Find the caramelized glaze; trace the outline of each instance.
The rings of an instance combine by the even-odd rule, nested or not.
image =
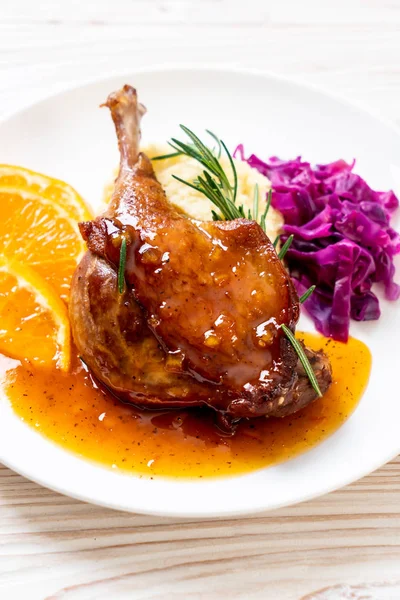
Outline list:
[[[215,426],[213,411],[201,409],[152,411],[141,410],[121,403],[96,386],[76,357],[72,374],[66,375],[55,369],[51,371],[35,369],[28,364],[9,369],[10,359],[0,360],[1,385],[16,414],[29,425],[64,448],[107,467],[149,476],[198,477],[210,477],[241,474],[285,461],[310,449],[332,434],[350,415],[357,405],[367,384],[371,365],[371,354],[362,342],[351,338],[347,345],[307,333],[296,335],[314,350],[323,349],[331,360],[334,380],[332,386],[324,396],[294,415],[281,419],[259,418],[241,422],[234,437],[226,435]]]

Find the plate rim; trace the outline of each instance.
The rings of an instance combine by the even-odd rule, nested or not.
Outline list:
[[[289,75],[284,75],[271,70],[245,66],[236,66],[229,63],[201,63],[168,62],[164,63],[156,63],[148,66],[140,67],[130,70],[125,69],[104,75],[100,75],[89,78],[81,82],[68,85],[48,94],[44,94],[32,102],[23,103],[17,109],[6,112],[0,117],[0,125],[21,113],[44,102],[53,99],[66,93],[75,91],[81,88],[86,87],[112,79],[130,77],[134,74],[143,74],[170,71],[177,72],[182,71],[221,72],[240,75],[251,75],[266,78],[271,78],[303,89],[307,89],[363,113],[377,120],[382,124],[393,130],[400,136],[400,125],[384,116],[381,112],[359,102],[350,100],[347,96],[332,92],[324,86],[293,78]]]
[[[24,478],[61,495],[89,504],[130,514],[134,514],[179,519],[198,519],[205,520],[210,519],[242,517],[267,513],[284,508],[293,507],[319,498],[344,488],[364,478],[390,462],[400,454],[400,444],[398,450],[384,461],[378,460],[373,467],[365,470],[362,475],[355,477],[349,476],[338,486],[334,484],[331,486],[327,485],[323,489],[313,493],[305,493],[299,498],[292,502],[277,502],[267,507],[259,505],[251,508],[211,511],[190,510],[190,506],[185,512],[168,509],[159,510],[131,507],[100,499],[92,496],[69,490],[61,485],[55,485],[38,476],[33,477],[20,468],[14,468],[12,461],[4,460],[0,455],[0,462],[5,466]],[[59,446],[51,439],[45,438],[46,442],[69,454],[78,460],[99,468],[103,468],[92,461],[86,460]],[[244,478],[246,474],[223,478],[222,479]],[[193,481],[187,478],[178,481]],[[130,473],[122,476],[130,477]],[[197,480],[195,484],[202,485]],[[131,476],[135,476],[134,472]]]

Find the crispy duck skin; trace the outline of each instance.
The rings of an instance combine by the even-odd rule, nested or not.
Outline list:
[[[244,219],[232,221],[202,222],[184,217],[169,203],[155,176],[150,160],[138,151],[141,117],[146,110],[138,103],[135,89],[127,86],[107,99],[116,128],[121,158],[120,169],[112,199],[106,213],[93,221],[79,225],[89,250],[76,272],[72,285],[70,310],[73,333],[79,351],[96,377],[121,398],[146,406],[174,406],[206,404],[233,418],[292,413],[316,397],[297,360],[296,354],[280,327],[283,322],[294,331],[299,315],[298,298],[291,281],[269,240],[257,223]],[[314,360],[322,392],[330,385],[330,366],[324,354],[308,354]],[[124,294],[118,294],[117,273],[123,238],[127,244]]]

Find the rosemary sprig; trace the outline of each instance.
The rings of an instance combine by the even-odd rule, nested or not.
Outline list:
[[[174,138],[168,143],[175,152],[171,154],[153,158],[152,160],[159,160],[183,154],[199,162],[204,168],[203,173],[191,182],[182,179],[174,175],[175,179],[205,195],[217,208],[221,214],[213,210],[212,214],[213,220],[229,220],[244,217],[258,221],[259,211],[259,191],[257,183],[254,190],[253,207],[253,216],[250,210],[245,214],[243,205],[236,205],[237,196],[238,180],[235,166],[231,155],[224,142],[208,129],[207,133],[217,142],[218,151],[217,155],[209,148],[187,127],[179,125],[190,140],[189,145]],[[286,325],[282,324],[282,329],[295,350],[313,388],[319,397],[322,396],[319,386],[311,365],[304,351],[303,347],[296,339],[292,332]],[[227,156],[232,172],[233,183],[232,185],[220,162],[222,149]],[[259,223],[265,233],[266,225],[266,219],[271,204],[272,190],[269,190],[265,209],[260,219]],[[293,234],[286,241],[278,254],[279,260],[283,259],[293,240]],[[301,297],[300,302],[304,302],[314,290],[314,285]],[[273,244],[275,249],[281,236],[277,236]]]
[[[207,197],[219,210],[224,218],[230,220],[245,216],[243,206],[236,206],[237,188],[238,182],[236,170],[232,157],[224,142],[211,132],[208,131],[209,135],[218,143],[218,157],[188,128],[181,124],[181,128],[189,138],[191,143],[187,144],[178,140],[174,137],[169,144],[175,151],[181,152],[200,163],[204,168],[203,172],[192,183],[175,176],[174,178],[186,185],[195,189]],[[228,158],[232,173],[233,183],[232,185],[219,160],[223,149]]]
[[[118,273],[118,290],[121,295],[124,291],[125,279],[126,254],[127,248],[127,242],[125,237],[122,241],[120,251],[120,257]]]
[[[179,125],[191,142],[186,143],[174,138],[168,143],[175,152],[155,157],[151,160],[160,160],[180,155],[185,155],[199,162],[204,169],[198,177],[190,182],[173,175],[175,179],[203,194],[217,207],[221,214],[212,211],[213,220],[227,219],[246,218],[257,221],[264,230],[266,219],[271,204],[272,190],[268,194],[266,206],[259,222],[259,202],[260,202],[258,185],[254,186],[253,215],[250,209],[245,213],[243,205],[237,205],[238,177],[232,156],[224,142],[210,130],[205,130],[217,144],[216,151],[211,150],[195,133],[184,125]],[[228,159],[231,171],[231,181],[221,164],[220,159],[223,152]]]
[[[302,346],[295,337],[290,328],[283,324],[280,326],[291,343],[296,352],[301,363],[309,379],[312,386],[318,397],[323,397],[317,380],[315,374]]]
[[[299,302],[302,304],[310,297],[316,288],[316,285],[312,285],[299,299]]]

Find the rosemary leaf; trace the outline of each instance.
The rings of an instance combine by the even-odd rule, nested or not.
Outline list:
[[[270,189],[267,196],[267,200],[266,207],[260,221],[260,225],[264,232],[266,231],[266,227],[265,224],[267,215],[270,207],[272,195],[272,190]]]
[[[178,156],[184,154],[183,152],[179,151],[173,153],[162,155],[156,156],[151,158],[152,161],[155,161],[167,159]]]
[[[229,160],[231,167],[233,175],[234,180],[233,191],[233,203],[236,203],[237,191],[238,185],[238,181],[236,169],[234,164],[233,159],[228,149],[223,141],[221,139],[221,144],[223,147]]]
[[[173,178],[182,183],[196,190],[197,191],[202,192],[202,190],[197,186],[191,183],[186,181],[175,175],[172,175]]]
[[[195,152],[202,156],[203,160],[210,164],[215,164],[216,159],[211,151],[190,129],[185,126],[181,124],[180,126],[181,128],[191,140],[195,149]],[[176,144],[176,140],[174,140]]]
[[[316,285],[312,285],[299,299],[299,302],[302,304],[310,297],[316,288]]]
[[[309,361],[302,346],[295,337],[290,328],[283,324],[282,323],[281,327],[287,337],[295,350],[302,365],[307,375],[312,386],[318,397],[323,397],[317,380],[315,374]]]
[[[207,171],[203,172],[204,180],[200,175],[197,180],[202,188],[208,192],[208,197],[215,203],[219,202],[217,205],[220,209],[222,213],[229,221],[243,216],[239,209],[230,198],[226,197],[222,194],[215,181]]]
[[[290,235],[281,249],[278,255],[278,257],[281,261],[284,258],[293,241],[294,236],[293,235]]]
[[[198,152],[193,146],[180,141],[174,138],[173,137],[170,143],[169,141],[170,146],[177,151],[179,151],[193,159],[199,162],[206,168],[210,168],[209,163],[202,154]],[[214,171],[213,172],[215,175]]]
[[[276,248],[281,236],[282,235],[278,234],[275,239],[273,243],[274,248]]]
[[[258,220],[259,204],[259,188],[257,183],[256,182],[254,189],[253,208],[253,218],[256,222]],[[249,215],[249,219],[251,218]],[[250,215],[250,210],[249,213]]]
[[[207,129],[206,132],[217,142],[218,148],[218,153],[217,157],[219,161],[220,158],[222,153],[222,148],[220,139],[212,132],[211,131]]]
[[[241,215],[241,217],[246,218],[246,217],[243,205],[240,205],[238,208],[239,211]],[[249,212],[250,214],[250,211]]]
[[[272,199],[272,189],[270,188],[267,195],[267,201],[265,210],[264,214],[265,218],[267,217],[270,207]]]
[[[118,290],[121,295],[124,291],[125,279],[126,254],[127,248],[127,243],[125,237],[122,241],[120,251],[120,257],[118,273]]]

